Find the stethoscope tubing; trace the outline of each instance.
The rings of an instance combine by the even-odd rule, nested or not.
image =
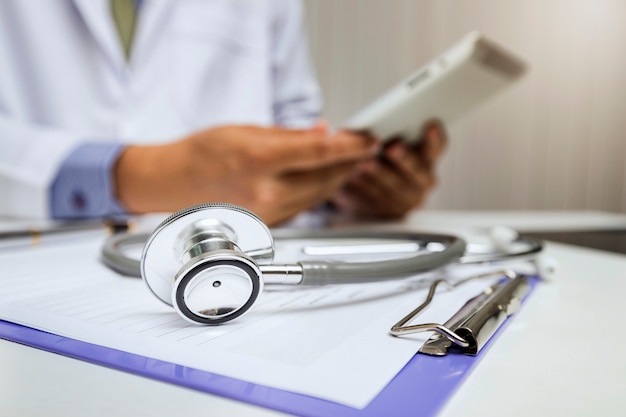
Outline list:
[[[466,253],[467,245],[463,239],[449,235],[427,234],[412,232],[390,232],[339,230],[313,230],[309,231],[293,230],[275,230],[271,232],[277,240],[314,239],[370,239],[407,240],[419,242],[425,247],[429,241],[445,244],[445,249],[441,251],[417,254],[409,257],[371,262],[301,261],[297,263],[302,266],[303,278],[299,285],[316,285],[358,283],[398,279],[433,270],[443,266],[455,264],[478,264],[534,257],[542,251],[544,246],[542,240],[528,237],[519,238],[514,242],[525,245],[525,250],[512,252]],[[101,257],[104,264],[122,275],[141,278],[141,260],[125,255],[124,248],[142,245],[149,239],[150,233],[135,233],[125,232],[108,236],[101,249]]]

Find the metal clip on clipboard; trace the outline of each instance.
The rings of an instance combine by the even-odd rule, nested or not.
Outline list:
[[[526,277],[509,270],[503,270],[475,276],[451,284],[443,279],[436,280],[431,285],[425,301],[391,328],[391,334],[395,336],[431,331],[435,332],[421,348],[418,352],[436,356],[445,355],[450,352],[455,352],[472,355],[476,355],[493,335],[507,318],[518,310],[522,300],[530,290],[530,285]],[[506,279],[491,286],[478,295],[467,301],[465,305],[444,324],[428,323],[409,325],[408,323],[412,320],[431,303],[436,289],[439,284],[445,284],[453,288],[469,281],[497,275],[505,275]]]

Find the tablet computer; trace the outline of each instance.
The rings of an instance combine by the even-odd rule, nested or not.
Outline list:
[[[438,57],[416,71],[407,78],[357,113],[341,126],[346,129],[373,135],[384,141],[396,138],[401,138],[411,143],[418,140],[426,123],[433,120],[448,124],[477,108],[491,97],[520,78],[526,70],[525,62],[513,53],[477,32],[470,32],[457,43]]]

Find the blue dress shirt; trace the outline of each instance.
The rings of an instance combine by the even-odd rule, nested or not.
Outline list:
[[[87,142],[74,149],[64,161],[50,188],[50,206],[52,218],[59,219],[99,218],[124,214],[125,211],[116,198],[112,176],[115,162],[125,145],[117,143]]]

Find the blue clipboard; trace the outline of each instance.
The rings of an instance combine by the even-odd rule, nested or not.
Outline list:
[[[159,360],[149,358],[64,337],[0,320],[0,338],[89,362],[232,399],[304,417],[344,416],[349,417],[369,417],[392,414],[398,417],[435,416],[485,354],[493,341],[514,316],[506,320],[477,356],[468,356],[455,354],[439,357],[416,354],[376,398],[363,409],[357,409],[322,399],[256,384]],[[530,279],[529,296],[538,284],[539,279]]]

